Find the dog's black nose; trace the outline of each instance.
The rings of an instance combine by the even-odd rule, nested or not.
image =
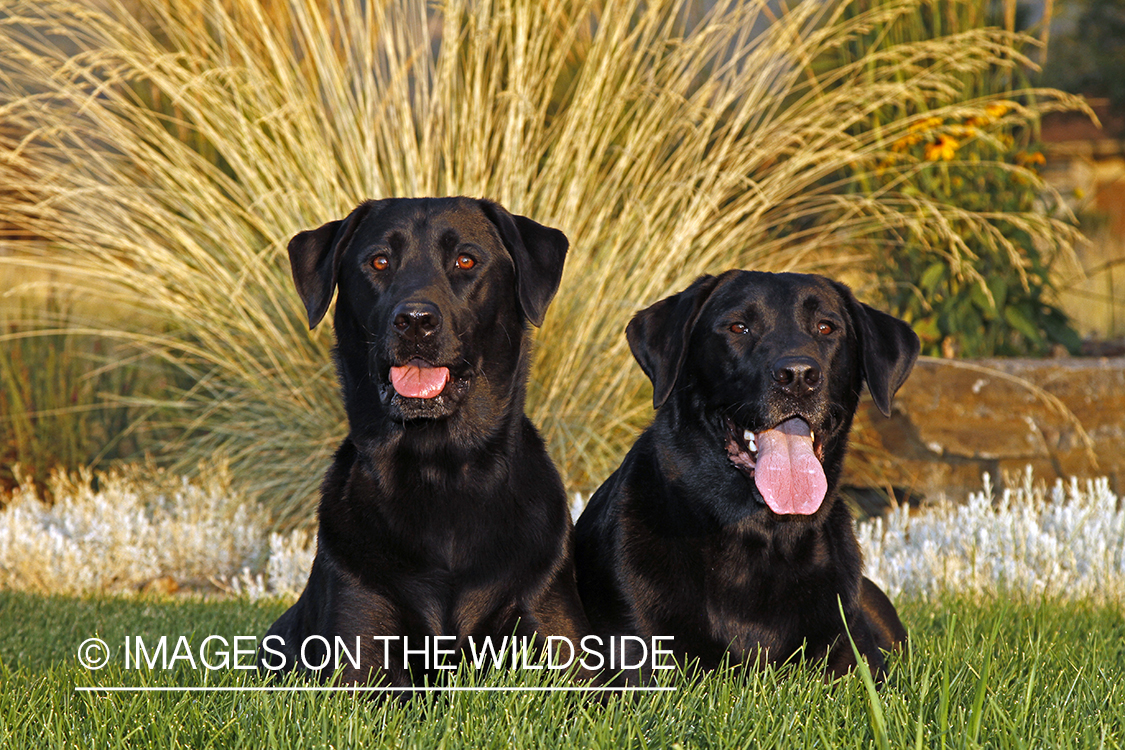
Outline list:
[[[393,325],[396,331],[407,340],[414,341],[419,341],[440,329],[442,322],[441,312],[433,303],[418,301],[407,301],[398,305],[394,312]]]
[[[809,357],[801,356],[785,356],[775,361],[772,373],[773,378],[785,392],[795,396],[801,396],[809,394],[817,389],[821,381],[821,370],[816,361]]]

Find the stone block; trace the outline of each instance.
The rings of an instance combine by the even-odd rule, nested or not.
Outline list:
[[[1125,358],[1104,358],[949,360],[922,358],[896,397],[891,418],[884,418],[867,398],[857,414],[845,483],[861,486],[894,487],[917,498],[934,498],[943,493],[955,500],[963,500],[970,491],[980,490],[982,473],[989,473],[999,488],[1005,475],[1032,466],[1037,478],[1051,482],[1057,477],[1108,475],[1113,489],[1120,495],[1125,481]]]

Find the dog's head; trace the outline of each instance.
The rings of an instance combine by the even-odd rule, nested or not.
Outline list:
[[[365,202],[345,218],[295,235],[288,248],[295,285],[306,308],[311,329],[325,316],[335,290],[339,290],[335,314],[336,353],[348,415],[354,429],[383,414],[398,422],[441,420],[470,410],[483,425],[516,402],[521,409],[527,365],[526,324],[540,325],[559,284],[568,243],[564,233],[510,213],[491,201],[460,198],[391,199]]]
[[[635,315],[626,333],[632,352],[653,384],[655,406],[659,409],[672,399],[681,416],[692,413],[704,422],[720,450],[726,452],[731,468],[750,477],[751,495],[779,515],[807,516],[817,512],[839,477],[846,440],[864,381],[879,411],[889,416],[891,399],[908,375],[920,350],[918,338],[906,323],[857,301],[846,286],[819,276],[732,271],[719,276],[703,276],[682,292],[658,302]]]

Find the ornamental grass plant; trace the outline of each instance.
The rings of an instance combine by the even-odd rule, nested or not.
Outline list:
[[[725,0],[700,6],[686,0],[482,0],[338,0],[103,0],[11,0],[0,17],[0,176],[10,196],[0,203],[0,222],[40,241],[17,256],[99,290],[104,308],[115,310],[100,333],[170,365],[188,384],[175,392],[146,394],[178,437],[160,446],[175,470],[188,470],[217,453],[225,456],[242,490],[268,503],[275,524],[290,525],[309,519],[323,468],[346,429],[331,365],[329,325],[309,332],[289,277],[284,247],[293,233],[342,216],[364,198],[462,194],[494,198],[511,210],[564,230],[573,241],[561,289],[538,336],[528,404],[570,489],[588,491],[605,478],[650,415],[649,384],[632,362],[622,331],[633,312],[705,273],[732,268],[832,271],[890,251],[887,234],[920,227],[959,264],[970,262],[958,235],[967,226],[987,235],[998,221],[1019,227],[1042,246],[1068,253],[1077,236],[1065,221],[1020,206],[998,212],[942,202],[938,196],[907,191],[914,166],[888,161],[892,145],[932,116],[981,117],[1001,99],[1011,124],[1028,123],[1051,109],[1081,107],[1080,101],[1056,91],[1010,91],[963,98],[965,78],[1024,65],[1022,35],[980,26],[892,44],[855,45],[920,6],[922,0],[891,0],[859,6],[850,0],[808,0],[779,6],[764,0]],[[876,167],[902,173],[874,191],[852,189]],[[846,46],[850,59],[832,67],[813,65]],[[1035,171],[1005,165],[1042,187]],[[876,129],[860,127],[889,111]]]
[[[149,362],[127,359],[124,367],[121,358],[135,354],[131,347],[124,349],[101,335],[88,333],[89,319],[78,301],[49,291],[44,296],[24,293],[13,300],[0,298],[0,502],[17,484],[15,473],[49,491],[46,480],[55,469],[93,466],[136,453],[137,446],[153,436],[143,434],[144,410],[127,404],[115,396],[161,383],[165,374]]]

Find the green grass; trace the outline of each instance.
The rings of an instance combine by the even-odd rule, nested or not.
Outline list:
[[[253,673],[124,670],[116,658],[101,672],[87,672],[74,661],[79,642],[94,635],[119,646],[126,636],[188,635],[195,644],[206,635],[261,635],[284,604],[160,599],[68,599],[1,593],[0,608],[0,747],[350,747],[362,744],[396,747],[872,747],[1121,747],[1125,742],[1125,616],[1120,609],[1078,603],[986,601],[903,602],[899,605],[911,633],[911,656],[894,660],[888,685],[872,697],[858,674],[828,686],[804,669],[711,676],[696,684],[678,683],[676,692],[613,697],[603,704],[572,694],[516,693],[463,693],[414,699],[408,705],[355,698],[349,694],[207,693],[91,694],[74,692],[75,685],[258,685]],[[479,675],[459,673],[458,684],[539,685],[538,679],[508,674]]]

